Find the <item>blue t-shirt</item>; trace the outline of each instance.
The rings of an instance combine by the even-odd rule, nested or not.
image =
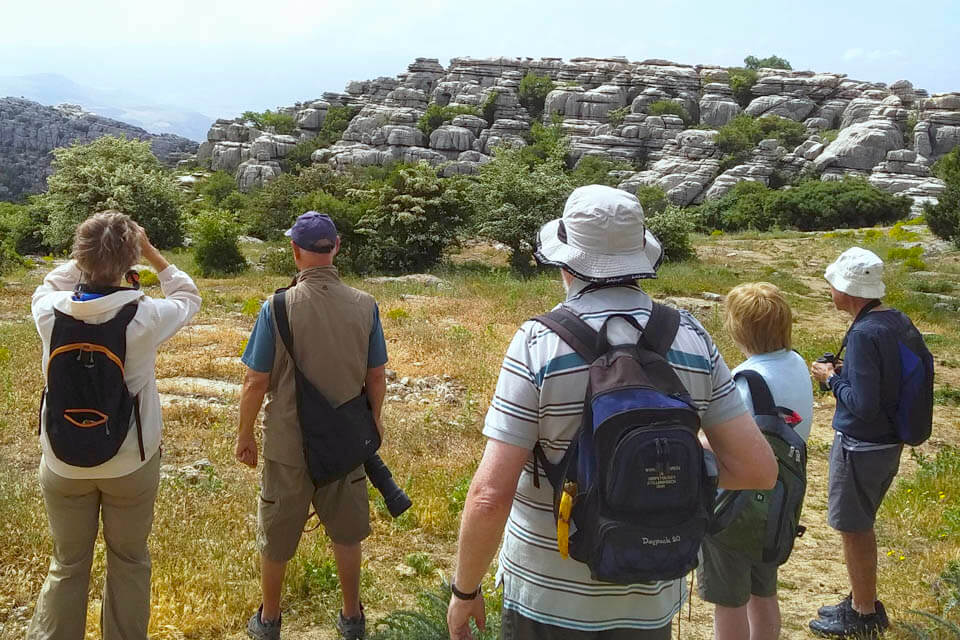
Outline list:
[[[261,373],[267,373],[272,370],[275,354],[275,338],[271,316],[270,300],[268,298],[262,306],[241,359],[247,367]],[[378,307],[375,303],[373,313],[373,323],[370,333],[369,339],[367,369],[379,367],[386,364],[388,360],[385,339],[380,319]]]

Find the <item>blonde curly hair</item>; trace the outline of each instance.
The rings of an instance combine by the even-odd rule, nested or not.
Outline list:
[[[107,286],[116,284],[132,266],[141,259],[140,227],[127,215],[115,210],[107,210],[95,214],[79,225],[75,233],[72,251],[72,256],[88,281],[92,284]]]

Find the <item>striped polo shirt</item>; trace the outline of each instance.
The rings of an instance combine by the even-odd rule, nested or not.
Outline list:
[[[499,557],[498,580],[504,585],[504,607],[539,622],[576,630],[597,631],[619,628],[657,629],[668,624],[687,595],[681,580],[623,585],[593,581],[586,565],[572,559],[563,559],[557,550],[556,529],[552,508],[552,489],[544,477],[539,489],[534,487],[532,457],[526,463],[518,484]],[[531,450],[538,441],[552,463],[559,461],[580,424],[589,365],[546,326],[530,320],[519,328],[505,356],[492,402],[485,419],[484,436]],[[679,331],[667,355],[698,409],[704,430],[747,412],[727,366],[707,332],[694,317],[683,311]],[[652,309],[651,298],[637,286],[589,287],[586,282],[574,281],[564,305],[597,330],[611,314],[629,314],[644,327]],[[611,320],[608,337],[613,344],[637,341],[638,333],[625,320]]]

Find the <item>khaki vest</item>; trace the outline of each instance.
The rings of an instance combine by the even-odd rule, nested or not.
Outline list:
[[[342,284],[335,266],[311,267],[297,274],[297,284],[286,291],[286,302],[297,363],[307,378],[327,399],[334,407],[360,394],[367,372],[369,338],[373,323],[375,300],[368,294]],[[265,408],[263,454],[265,458],[284,464],[303,467],[305,462],[296,404],[294,368],[276,325],[276,317],[273,313],[275,352]]]

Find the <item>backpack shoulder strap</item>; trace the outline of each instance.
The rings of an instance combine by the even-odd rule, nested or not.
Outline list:
[[[560,308],[533,318],[553,331],[569,346],[576,352],[589,364],[599,357],[597,346],[599,334],[575,314],[562,306]]]
[[[293,347],[293,339],[289,324],[289,320],[285,300],[285,290],[281,289],[274,294],[271,299],[271,304],[275,316],[277,328],[286,349],[291,358],[296,366]]]
[[[665,357],[677,334],[681,320],[680,314],[676,309],[653,301],[651,315],[641,335],[641,342],[647,349]]]
[[[753,370],[745,369],[736,373],[734,377],[736,379],[744,378],[747,381],[751,395],[755,415],[777,415],[777,408],[772,395],[766,382],[761,374]]]

